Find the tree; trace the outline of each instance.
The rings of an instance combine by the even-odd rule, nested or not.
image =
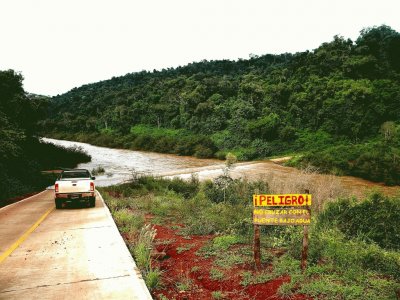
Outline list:
[[[384,138],[384,139],[386,142],[391,141],[396,134],[396,124],[392,121],[385,121],[381,126],[380,131]]]

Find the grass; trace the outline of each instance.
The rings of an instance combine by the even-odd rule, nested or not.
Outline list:
[[[223,235],[215,237],[211,242],[208,243],[198,250],[197,254],[206,257],[215,256],[219,254],[224,255],[231,246],[236,244],[243,243],[244,243],[244,237],[240,236],[230,235]]]
[[[119,228],[119,229],[122,233],[135,232],[141,229],[144,224],[144,218],[143,214],[135,213],[134,213],[128,209],[124,208],[122,209],[116,210],[114,213],[114,217],[115,221]]]
[[[237,254],[233,252],[233,253],[229,251],[230,252],[225,253],[225,254],[218,257],[216,259],[214,262],[215,265],[223,268],[228,269],[235,265],[245,264],[245,263],[249,262],[248,258],[247,258],[242,255]]]
[[[116,212],[125,209],[134,209],[136,205],[135,204],[136,201],[134,199],[130,198],[116,198],[106,194],[105,200],[106,200],[108,206],[112,212]],[[101,188],[97,188],[100,189],[101,192]]]
[[[193,282],[188,275],[189,274],[184,274],[186,275],[182,275],[179,280],[175,285],[178,291],[181,292],[188,291],[192,288],[193,284]]]
[[[220,281],[224,280],[225,276],[224,272],[222,270],[214,268],[212,268],[209,273],[211,279],[214,280]]]
[[[249,285],[251,285],[263,283],[267,282],[275,278],[275,276],[269,272],[267,271],[262,272],[258,272],[244,271],[241,275],[242,279],[241,281],[241,285],[245,287]]]
[[[194,245],[190,244],[187,244],[176,248],[177,253],[180,254],[191,249]]]
[[[142,228],[138,237],[133,246],[132,251],[139,268],[149,270],[151,270],[151,253],[153,241],[155,237],[156,233],[154,229],[148,224]]]
[[[380,273],[363,269],[356,260],[346,259],[347,253],[338,254],[335,261],[327,261],[316,264],[311,264],[307,269],[305,273],[301,273],[298,268],[300,261],[289,256],[284,256],[274,261],[273,266],[273,276],[291,275],[291,283],[286,283],[279,288],[278,294],[283,297],[290,297],[297,293],[303,293],[312,297],[318,298],[335,299],[395,299],[395,293],[400,288],[400,284],[390,276]],[[350,262],[345,266],[341,266],[341,260]]]
[[[160,287],[161,286],[161,282],[162,272],[158,269],[153,269],[155,270],[150,270],[150,271],[146,273],[145,280],[145,282],[150,291]]]
[[[216,300],[224,299],[225,297],[223,292],[221,291],[213,291],[211,294],[212,298]]]
[[[195,273],[199,271],[200,270],[202,269],[198,266],[193,266],[195,267],[192,267],[190,271],[191,273]]]
[[[227,250],[233,245],[237,244],[242,243],[244,242],[242,237],[241,236],[233,235],[221,235],[223,236],[218,236],[213,239],[213,247],[214,249],[222,251]]]
[[[271,267],[267,271],[255,272],[244,268],[241,274],[241,286],[247,286],[262,283],[284,276],[289,276],[291,281],[281,285],[278,292],[281,297],[289,298],[299,293],[318,299],[395,299],[395,294],[400,288],[400,264],[399,239],[394,238],[400,218],[398,198],[372,195],[359,203],[334,193],[336,186],[333,180],[326,190],[316,181],[312,187],[317,193],[312,224],[309,229],[309,252],[308,267],[304,273],[300,272],[301,232],[302,228],[294,226],[265,226],[261,227],[262,263]],[[214,238],[197,251],[198,256],[213,259],[213,265],[210,271],[210,278],[219,281],[223,280],[225,270],[252,265],[252,247],[251,194],[255,192],[271,193],[304,188],[304,184],[313,184],[311,178],[306,173],[304,177],[285,184],[271,179],[268,185],[262,182],[251,183],[244,180],[231,180],[226,189],[225,202],[220,202],[218,182],[206,182],[159,179],[151,177],[142,177],[133,182],[115,187],[106,187],[102,190],[118,197],[106,196],[106,200],[121,231],[136,231],[136,241],[132,244],[133,254],[144,273],[149,275],[149,286],[159,285],[161,274],[158,270],[152,270],[150,255],[154,233],[149,226],[142,233],[144,214],[151,213],[156,221],[169,227],[173,224],[181,224],[175,227],[183,236],[214,234]],[[178,291],[189,291],[193,284],[188,274],[175,283]],[[178,254],[191,249],[191,243],[177,248]],[[188,273],[198,273],[199,267],[193,267]],[[379,220],[388,220],[380,225]],[[328,193],[331,198],[323,199]],[[219,292],[213,298],[218,299]]]
[[[320,298],[337,300],[342,299],[349,299],[353,300],[364,299],[384,299],[382,300],[396,299],[396,290],[398,290],[399,286],[391,280],[374,276],[374,274],[353,274],[351,281],[346,274],[318,273],[311,276],[308,274],[297,274],[296,276],[292,276],[292,281],[279,287],[278,292],[279,296],[290,298],[296,293],[302,293],[318,299]]]

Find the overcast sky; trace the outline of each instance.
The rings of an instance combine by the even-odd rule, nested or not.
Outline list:
[[[240,0],[33,0],[0,0],[0,70],[11,68],[22,73],[25,78],[24,85],[26,91],[46,95],[54,95],[66,92],[74,87],[137,71],[159,69],[187,64],[194,61],[206,60],[248,58],[250,53],[259,55],[271,53],[295,52],[316,49],[321,43],[331,41],[336,34],[355,40],[362,28],[385,24],[400,32],[400,0]]]

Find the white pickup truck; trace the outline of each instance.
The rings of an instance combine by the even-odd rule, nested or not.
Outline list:
[[[90,207],[95,207],[95,185],[94,183],[95,177],[91,176],[90,172],[85,169],[75,169],[71,170],[66,170],[62,171],[59,177],[55,183],[55,204],[57,209],[61,208],[67,203],[84,203]]]

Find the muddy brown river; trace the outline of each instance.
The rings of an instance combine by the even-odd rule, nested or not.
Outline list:
[[[125,182],[131,179],[134,174],[148,174],[165,177],[180,177],[185,179],[189,178],[194,174],[201,180],[212,179],[222,174],[225,166],[223,161],[212,159],[199,159],[192,157],[119,149],[114,149],[76,142],[43,138],[44,141],[67,147],[80,147],[93,157],[91,162],[81,164],[77,167],[92,170],[98,167],[105,168],[105,174],[96,176],[96,182],[98,186],[106,186]],[[400,186],[390,187],[358,178],[347,176],[337,176],[318,174],[312,170],[300,170],[282,165],[272,160],[245,162],[237,163],[229,173],[234,178],[242,177],[252,180],[261,179],[267,181],[273,191],[279,193],[286,193],[301,192],[306,189],[324,199],[347,195],[363,196],[367,192],[376,189],[380,190],[389,195],[399,194]]]

